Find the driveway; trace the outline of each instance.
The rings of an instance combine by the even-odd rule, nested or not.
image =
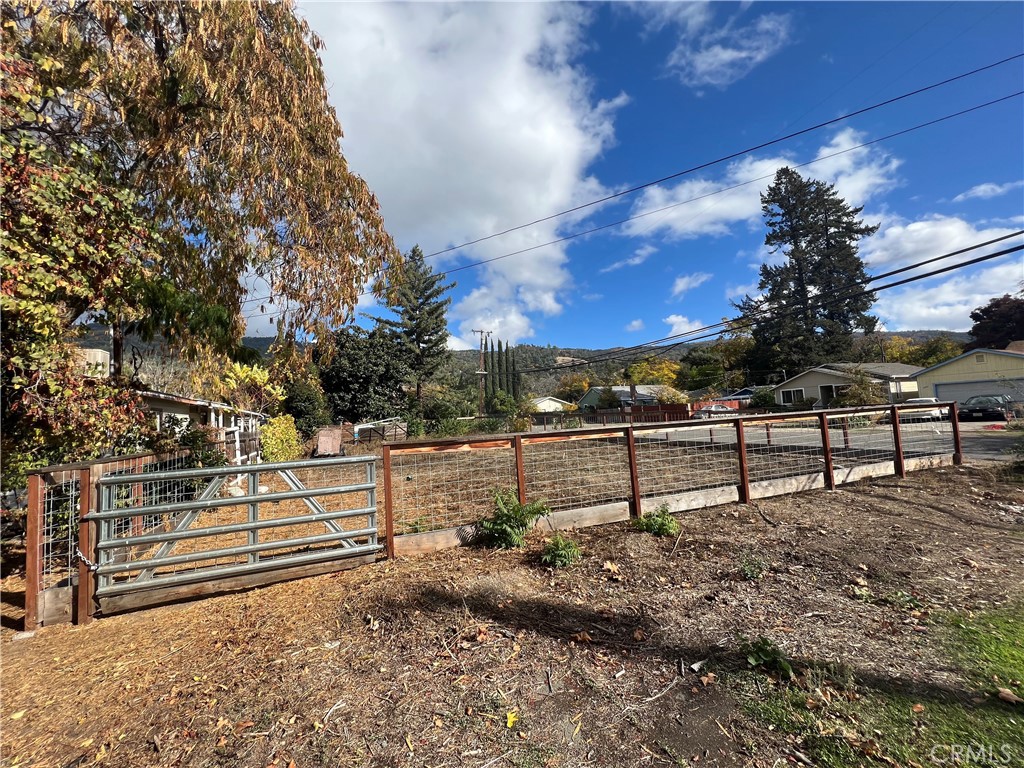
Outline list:
[[[995,430],[988,428],[999,423],[994,421],[976,422],[960,422],[962,447],[965,457],[978,459],[1010,461],[1013,457],[1008,451],[1018,437],[1024,440],[1024,434],[1019,431]]]

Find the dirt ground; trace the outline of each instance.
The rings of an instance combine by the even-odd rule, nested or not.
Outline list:
[[[859,679],[928,699],[973,692],[945,653],[932,614],[974,611],[1024,599],[1024,488],[996,480],[995,469],[980,465],[935,470],[743,505],[728,505],[681,515],[680,538],[656,538],[620,523],[576,532],[585,558],[569,570],[551,571],[536,562],[544,532],[537,531],[527,551],[449,550],[265,588],[105,619],[84,627],[56,626],[25,640],[11,641],[18,614],[16,562],[5,552],[0,735],[1,765],[79,766],[97,762],[113,766],[582,766],[686,765],[773,766],[800,761],[791,740],[750,718],[741,692],[719,680],[744,664],[743,639],[768,638],[790,658],[846,664]]]

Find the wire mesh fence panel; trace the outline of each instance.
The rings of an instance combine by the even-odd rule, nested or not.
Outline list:
[[[743,428],[747,454],[748,478],[752,483],[820,473],[825,469],[824,453],[819,419],[815,416],[793,418],[789,417],[767,421],[745,422]]]
[[[392,505],[395,534],[416,533],[451,528],[472,524],[491,514],[493,510],[493,491],[497,488],[516,488],[517,480],[514,451],[509,443],[502,447],[470,448],[471,443],[463,443],[446,449],[423,452],[402,452],[396,449],[391,456]]]
[[[836,470],[893,461],[895,455],[894,438],[891,424],[888,419],[890,410],[886,409],[868,409],[854,413],[827,415],[827,419],[834,466]]]
[[[71,471],[41,473],[43,486],[42,501],[43,506],[40,549],[38,561],[40,577],[40,589],[69,585],[73,576],[77,571],[77,559],[78,523],[80,500],[80,486],[78,473]]]
[[[642,497],[647,498],[736,485],[739,481],[739,465],[735,428],[732,422],[685,425],[675,425],[664,430],[635,430],[635,440],[639,483]]]
[[[375,459],[343,459],[247,466],[239,472],[233,468],[197,468],[191,471],[164,473],[150,481],[144,473],[108,475],[101,482],[98,551],[98,595],[121,591],[133,584],[147,588],[171,580],[180,581],[183,574],[210,574],[211,579],[226,569],[241,572],[247,567],[264,567],[275,561],[311,561],[319,557],[376,547],[377,536]]]
[[[955,451],[952,425],[940,417],[922,416],[920,412],[909,411],[905,414],[901,413],[900,423],[901,439],[904,458],[909,459],[951,454]]]
[[[526,482],[526,493],[529,500],[543,500],[553,511],[585,508],[613,502],[628,501],[630,494],[629,458],[627,439],[624,435],[620,437],[598,437],[585,439],[544,442],[524,442],[523,459]]]

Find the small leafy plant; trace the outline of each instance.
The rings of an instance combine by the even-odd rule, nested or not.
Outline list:
[[[562,568],[577,564],[582,558],[582,550],[576,542],[560,533],[557,533],[546,542],[540,558],[542,564],[555,568]]]
[[[743,639],[740,646],[740,651],[744,654],[749,665],[753,668],[762,668],[769,671],[773,671],[784,674],[791,679],[795,676],[793,668],[785,653],[769,638],[762,635],[752,641]]]
[[[635,529],[657,536],[671,536],[678,535],[681,529],[679,521],[669,513],[667,504],[663,504],[653,513],[644,515],[634,522]]]
[[[517,492],[510,488],[500,488],[493,491],[495,510],[492,516],[481,521],[478,525],[478,540],[484,545],[501,549],[512,549],[524,546],[527,533],[538,518],[551,512],[543,501],[536,501],[523,504],[519,502]]]
[[[740,560],[740,572],[745,580],[752,581],[760,579],[767,570],[767,565],[765,561],[749,550],[745,550],[741,555]]]

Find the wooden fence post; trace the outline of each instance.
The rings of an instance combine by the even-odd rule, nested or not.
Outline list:
[[[901,434],[898,407],[894,405],[890,407],[890,416],[892,424],[894,455],[894,466],[895,474],[902,478],[906,478],[906,473]]]
[[[850,450],[851,446],[850,439],[849,418],[845,415],[842,419],[842,429],[844,446],[844,450]]]
[[[632,503],[630,506],[631,517],[638,518],[642,517],[641,504],[641,493],[639,479],[638,464],[634,436],[634,428],[632,426],[625,428],[624,432],[627,442],[627,448],[629,464],[630,483]]]
[[[39,597],[43,564],[42,559],[42,534],[43,526],[45,490],[42,476],[31,473],[28,477],[28,502],[26,522],[26,575],[24,631],[32,631],[38,627],[38,619]]]
[[[515,435],[512,442],[512,447],[514,451],[515,457],[518,497],[520,504],[526,504],[526,480],[522,435]]]
[[[75,624],[86,624],[92,622],[94,609],[95,577],[86,559],[95,564],[97,560],[94,531],[96,523],[83,519],[91,512],[94,495],[94,488],[92,482],[92,472],[88,467],[78,472],[79,494],[78,565],[78,581],[75,620]]]
[[[384,488],[385,510],[385,538],[386,554],[389,559],[394,559],[396,555],[395,550],[393,511],[391,452],[391,446],[384,445],[382,455]]]
[[[949,405],[949,416],[952,432],[954,445],[953,460],[954,465],[961,465],[963,460],[962,451],[961,435],[958,420],[958,411],[957,404],[954,402]]]
[[[828,414],[822,411],[819,415],[819,421],[821,430],[824,465],[824,475],[825,485],[828,490],[835,490],[836,486],[833,461],[828,423]]]
[[[738,489],[740,502],[745,504],[750,502],[750,486],[746,445],[742,418],[738,418],[735,422],[737,445],[737,450],[739,477],[739,484]]]

